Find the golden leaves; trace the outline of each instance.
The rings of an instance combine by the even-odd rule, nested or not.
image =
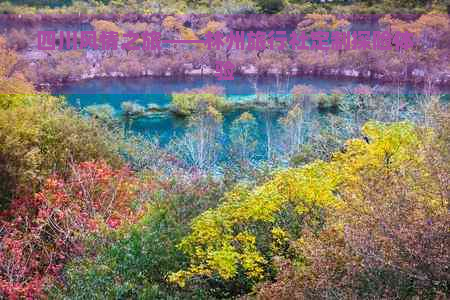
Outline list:
[[[282,245],[299,239],[301,237],[291,235],[288,229],[278,225],[280,213],[293,207],[296,214],[310,217],[312,223],[316,222],[317,207],[323,210],[338,211],[345,210],[346,204],[338,197],[337,193],[341,185],[346,186],[347,192],[352,190],[356,201],[361,196],[358,186],[361,169],[378,169],[388,163],[387,158],[394,168],[412,157],[410,149],[418,147],[418,139],[412,124],[405,122],[396,123],[388,125],[369,121],[363,128],[363,132],[369,139],[369,143],[361,139],[347,141],[345,152],[336,152],[330,162],[316,161],[301,168],[293,168],[280,172],[271,180],[252,191],[239,187],[225,195],[224,203],[216,209],[207,211],[193,221],[191,234],[183,240],[180,246],[191,258],[191,265],[186,273],[174,273],[172,277],[176,279],[183,274],[183,280],[199,274],[217,274],[225,280],[233,279],[240,264],[249,277],[258,280],[264,277],[264,267],[267,263],[261,250],[261,240],[266,233],[255,234],[255,226],[263,224],[269,229],[269,238],[274,256],[282,255]]]

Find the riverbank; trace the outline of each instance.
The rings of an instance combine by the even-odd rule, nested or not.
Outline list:
[[[289,72],[282,73],[280,70],[272,69],[260,76],[255,66],[244,67],[240,72],[233,73],[250,77],[263,77],[269,75],[273,75],[277,76],[281,79],[306,76],[311,77],[315,77],[319,80],[324,78],[333,79],[344,79],[342,80],[356,79],[363,83],[369,82],[383,84],[415,84],[424,85],[426,80],[424,71],[418,69],[412,70],[412,76],[393,82],[386,74],[373,73],[370,71],[363,72],[353,69],[336,69],[314,70],[301,70],[295,67]],[[79,77],[67,78],[64,80],[42,83],[38,83],[38,88],[52,88],[73,82],[81,82],[94,79],[123,78],[132,78],[151,77],[149,78],[165,77],[169,78],[200,77],[200,78],[207,77],[215,78],[216,70],[210,67],[206,67],[201,69],[193,69],[191,63],[186,65],[183,75],[178,72],[173,73],[169,70],[163,74],[158,74],[149,70],[145,70],[141,73],[137,75],[132,75],[121,72],[99,73],[91,72],[84,74]],[[446,72],[442,77],[435,80],[432,84],[438,87],[444,88],[450,84],[450,72]]]

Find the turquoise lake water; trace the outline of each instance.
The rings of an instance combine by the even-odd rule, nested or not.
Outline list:
[[[110,104],[118,115],[121,110],[121,104],[126,101],[132,101],[145,107],[150,104],[157,105],[162,107],[170,105],[171,99],[171,93],[183,91],[189,89],[198,88],[208,85],[223,85],[228,101],[243,101],[254,98],[256,93],[276,95],[287,94],[295,84],[307,84],[312,86],[316,89],[328,92],[335,88],[350,89],[362,83],[356,80],[348,80],[328,78],[294,77],[279,80],[274,76],[258,77],[238,76],[232,81],[219,81],[214,77],[196,77],[192,76],[178,78],[154,77],[95,79],[71,83],[54,89],[53,94],[62,94],[66,96],[70,104],[80,109],[86,108],[91,105]],[[149,137],[158,137],[164,146],[176,136],[180,136],[184,133],[187,123],[186,119],[180,118],[170,114],[165,114],[155,117],[146,117],[135,120],[131,123],[130,131]],[[275,135],[279,126],[278,120],[287,112],[279,111],[263,112],[254,109],[250,111],[256,117],[259,130],[258,134],[260,143],[257,156],[263,159],[266,155],[267,128],[271,127]],[[233,111],[224,115],[224,130],[225,136],[222,142],[226,146],[229,142],[228,136],[230,123],[244,111]],[[389,85],[367,84],[375,88],[378,93],[397,93],[397,88]],[[326,119],[326,113],[318,111],[314,111],[308,116],[310,121]],[[414,94],[420,90],[410,86],[402,86],[398,91],[402,94]]]

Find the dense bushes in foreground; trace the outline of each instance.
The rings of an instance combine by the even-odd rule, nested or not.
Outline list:
[[[0,207],[4,206],[10,198],[27,193],[36,192],[49,175],[56,171],[63,175],[69,171],[69,163],[76,163],[96,159],[102,159],[117,167],[122,163],[115,144],[111,143],[111,133],[105,130],[94,121],[83,118],[76,112],[65,104],[64,99],[43,94],[37,95],[31,83],[23,78],[24,64],[17,56],[14,51],[7,49],[0,37],[0,57],[5,58],[0,60],[0,138],[2,142],[0,146],[0,171],[2,175],[0,179]]]
[[[105,153],[72,146],[73,156],[88,161],[60,160],[58,154],[44,156],[48,164],[42,169],[21,162],[22,156],[12,157],[12,151],[5,151],[9,158],[1,167],[19,165],[18,175],[29,176],[27,169],[44,178],[32,189],[18,189],[9,207],[1,212],[0,253],[0,295],[9,298],[66,298],[197,299],[230,298],[255,292],[260,299],[276,299],[369,297],[406,298],[417,296],[424,298],[445,297],[449,295],[449,263],[448,212],[449,148],[448,107],[432,102],[434,108],[427,111],[422,126],[406,122],[389,123],[367,122],[363,127],[363,138],[351,139],[327,160],[317,160],[291,168],[243,181],[209,177],[191,170],[173,169],[167,174],[160,162],[152,164],[148,160],[159,160],[158,149],[149,147],[150,154],[142,161],[130,159],[140,167],[131,170],[115,160],[117,153],[108,146]],[[27,101],[1,111],[5,115],[17,113],[17,123],[6,122],[10,126],[20,124],[20,114],[28,121],[43,120],[39,126],[22,125],[20,131],[12,131],[4,124],[0,132],[7,138],[26,129],[38,133],[49,124],[58,124],[59,111],[50,110],[58,121],[50,119],[45,110],[39,111],[39,117],[25,111],[35,112],[36,106]],[[254,126],[252,114],[242,114],[233,125],[234,150],[239,154],[251,152],[253,138],[248,130]],[[59,145],[68,141],[58,140],[59,130],[51,130],[45,139],[30,137],[29,141],[56,141],[46,153],[59,153]],[[284,122],[291,125],[294,140],[298,106]],[[48,96],[34,96],[34,103],[50,103]],[[30,142],[21,144],[22,149],[42,149]],[[19,134],[17,141],[27,141],[29,134]],[[109,162],[94,160],[111,154]],[[296,102],[309,101],[298,93]],[[71,118],[87,122],[71,112]],[[15,182],[15,187],[27,186],[23,183]],[[77,123],[74,127],[89,131]],[[64,124],[72,122],[63,118]]]
[[[390,153],[388,143],[382,143],[385,153],[380,156],[385,162],[376,166],[372,160],[361,165],[357,161],[358,154],[349,149],[352,160],[359,170],[352,179],[338,189],[342,205],[339,209],[329,212],[328,223],[320,232],[315,232],[306,227],[303,236],[292,244],[297,257],[291,258],[282,258],[275,262],[280,269],[276,282],[263,285],[260,291],[261,299],[324,298],[339,297],[405,299],[416,297],[423,299],[447,298],[449,293],[449,251],[450,241],[445,228],[449,227],[448,204],[449,157],[448,145],[443,147],[442,141],[449,139],[436,132],[432,135],[428,132],[416,132],[420,138],[414,149],[390,148],[397,153]],[[405,155],[406,160],[399,163],[400,155]],[[381,140],[375,141],[372,136],[371,143],[378,144]],[[376,139],[384,138],[377,134]]]
[[[43,289],[50,284],[54,284],[59,280],[60,272],[66,262],[84,253],[86,239],[97,237],[95,243],[100,243],[104,234],[127,222],[132,222],[134,214],[133,205],[138,208],[138,196],[136,192],[136,181],[126,168],[114,170],[104,163],[86,162],[76,165],[70,165],[71,169],[66,179],[56,175],[49,177],[40,191],[33,195],[23,194],[14,199],[7,210],[2,211],[1,215],[0,256],[0,295],[11,299],[24,298],[33,298],[43,296]]]
[[[88,256],[83,259],[73,261],[66,270],[64,276],[67,281],[65,295],[74,298],[91,298],[99,299],[110,298],[155,299],[180,299],[191,298],[198,299],[206,298],[207,290],[199,289],[183,290],[169,283],[166,279],[168,273],[188,264],[187,258],[176,246],[187,232],[189,222],[202,211],[215,206],[223,190],[223,186],[212,181],[199,178],[191,181],[189,185],[175,179],[170,182],[161,181],[156,178],[145,182],[152,186],[146,195],[146,206],[139,221],[132,225],[122,227],[108,236],[108,242],[102,247],[97,249],[94,256]],[[54,297],[61,297],[60,293],[56,293]]]
[[[362,131],[370,143],[357,139],[348,141],[344,153],[335,153],[330,162],[317,161],[300,168],[281,172],[272,180],[252,191],[244,188],[238,188],[226,195],[224,202],[218,209],[205,212],[193,222],[191,234],[183,240],[179,247],[192,258],[189,268],[171,275],[171,279],[183,286],[186,279],[220,276],[224,281],[239,279],[241,273],[257,282],[271,276],[274,258],[294,259],[300,268],[305,268],[306,276],[311,276],[303,257],[303,232],[310,231],[313,236],[336,226],[336,234],[347,234],[350,226],[359,233],[353,233],[352,238],[371,237],[366,248],[361,243],[358,251],[379,251],[381,257],[374,258],[381,268],[400,269],[399,277],[403,272],[409,273],[404,261],[417,257],[418,253],[411,254],[410,258],[401,250],[416,251],[409,245],[396,245],[397,238],[413,243],[413,237],[417,242],[421,241],[423,233],[417,232],[415,227],[428,221],[436,225],[435,232],[429,237],[437,249],[424,254],[423,269],[436,268],[449,258],[445,245],[449,242],[443,230],[447,217],[448,188],[439,176],[430,176],[430,166],[426,161],[428,154],[423,147],[429,145],[432,133],[420,138],[411,123],[397,123],[388,126],[374,123],[367,123]],[[385,206],[388,212],[399,201],[405,201],[405,197],[419,197],[411,200],[413,206],[397,207],[399,215],[384,216],[381,221],[387,229],[363,226],[359,222],[373,222],[379,218],[372,213],[380,213]],[[421,274],[430,285],[440,281],[440,289],[445,289],[446,280],[445,267],[434,274]],[[365,180],[368,176],[382,187],[383,180],[392,180],[383,192],[366,186]],[[391,266],[392,258],[384,255],[395,255],[399,265]],[[368,200],[364,192],[379,195],[374,199]],[[397,189],[403,189],[406,196],[401,197]],[[343,220],[348,213],[355,219]],[[412,214],[409,220],[404,219],[403,214]],[[410,193],[416,189],[420,190],[416,196]],[[291,254],[296,247],[300,253]],[[375,234],[381,229],[379,240]],[[447,161],[441,159],[440,164],[445,165]],[[328,276],[337,276],[331,271]],[[395,226],[406,226],[401,230]],[[401,238],[400,233],[409,236]],[[397,231],[383,232],[388,229]],[[363,268],[363,272],[372,270]],[[385,238],[395,239],[390,241]]]
[[[65,175],[69,170],[69,164],[94,159],[102,159],[117,167],[121,163],[121,159],[115,150],[115,146],[108,139],[108,133],[95,123],[84,119],[62,103],[60,99],[47,96],[25,96],[21,97],[27,104],[4,110],[0,110],[0,138],[2,142],[0,146],[0,168],[2,175],[0,182],[0,197],[4,199],[11,196],[20,195],[25,192],[34,192],[52,172],[57,171]],[[2,205],[7,201],[2,199]]]

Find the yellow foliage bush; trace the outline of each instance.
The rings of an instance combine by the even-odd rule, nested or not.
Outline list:
[[[368,168],[376,169],[383,165],[392,168],[400,166],[404,161],[412,159],[411,149],[415,149],[419,143],[414,126],[405,122],[388,125],[369,121],[363,128],[363,134],[367,136],[370,142],[360,139],[356,139],[348,141],[344,152],[335,153],[329,162],[317,160],[301,168],[294,168],[279,172],[273,179],[252,191],[241,186],[226,194],[223,204],[216,209],[207,211],[194,220],[191,226],[191,234],[182,241],[179,246],[191,258],[191,265],[186,269],[170,275],[169,280],[184,285],[186,280],[198,275],[207,276],[219,275],[224,281],[234,278],[238,273],[238,269],[242,268],[250,279],[258,281],[265,277],[267,268],[273,257],[283,255],[281,244],[299,239],[301,235],[291,235],[282,215],[291,208],[298,217],[307,220],[303,226],[316,226],[320,216],[328,212],[345,209],[337,191],[340,186],[354,184],[359,180],[359,171]],[[265,249],[264,240],[271,243],[271,253]],[[262,225],[265,230],[258,232],[257,227]]]
[[[16,102],[20,102],[22,100],[21,95],[34,94],[35,92],[32,84],[27,81],[22,73],[18,71],[19,62],[19,58],[14,51],[6,48],[6,42],[4,38],[0,36],[0,108],[6,108],[12,105]]]

